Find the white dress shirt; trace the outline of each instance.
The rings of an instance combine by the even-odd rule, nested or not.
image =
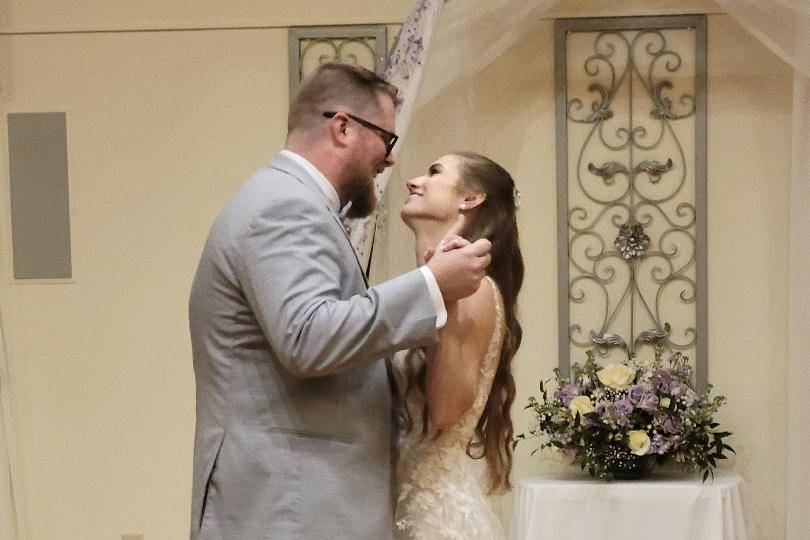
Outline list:
[[[323,174],[310,162],[302,156],[289,150],[284,149],[279,153],[299,164],[315,181],[322,191],[332,207],[339,216],[348,208],[349,203],[341,210],[338,194],[334,187]],[[419,267],[424,277],[432,300],[436,311],[436,328],[440,329],[444,327],[447,321],[447,311],[438,284],[432,271],[425,265]]]

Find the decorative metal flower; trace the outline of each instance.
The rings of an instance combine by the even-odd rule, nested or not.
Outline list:
[[[644,256],[650,244],[650,238],[645,233],[641,224],[637,223],[633,224],[627,223],[621,226],[619,234],[614,243],[616,247],[620,252],[625,260],[629,260],[633,258],[640,258]]]

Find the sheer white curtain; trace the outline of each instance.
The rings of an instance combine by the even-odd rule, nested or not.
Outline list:
[[[810,446],[810,416],[807,412],[806,399],[810,392],[810,310],[807,305],[810,300],[810,3],[806,0],[715,0],[747,30],[794,68],[791,204],[789,341],[788,350],[788,405],[787,536],[789,540],[805,539],[810,527],[810,516],[806,508],[810,495],[810,461],[807,450]]]
[[[399,96],[402,102],[399,108],[397,122],[397,131],[401,139],[405,138],[420,86],[426,53],[431,47],[432,37],[444,4],[444,0],[418,0],[414,8],[404,23],[400,33],[389,55],[385,76],[386,80],[399,88]],[[362,267],[368,270],[377,229],[383,225],[387,217],[383,203],[375,213],[366,218],[348,221],[347,225],[351,241]],[[375,179],[376,194],[379,201],[385,201],[384,195],[392,172],[391,167]],[[403,146],[400,140],[392,153],[396,157]]]
[[[807,356],[810,349],[810,310],[807,305],[810,298],[810,83],[807,76],[801,77],[797,75],[794,84],[793,177],[791,191],[791,230],[790,297],[789,328],[790,336],[788,370],[788,540],[797,540],[804,538],[810,528],[810,514],[805,506],[810,499],[810,458],[807,450],[810,446],[810,416],[807,412],[806,398],[810,393],[810,361]]]
[[[558,0],[538,0],[531,2],[508,0],[418,0],[404,24],[398,40],[390,54],[386,79],[398,87],[403,100],[397,119],[397,131],[401,138],[394,151],[395,157],[405,147],[410,121],[416,111],[438,94],[449,84],[472,77],[497,59],[526,32],[530,31],[543,14],[556,4]],[[387,226],[387,210],[383,205],[375,216],[350,223],[350,236],[362,266],[366,268],[371,258],[376,228]],[[382,202],[393,169],[388,169],[376,179],[378,197]]]
[[[810,416],[805,405],[806,396],[810,395],[810,311],[807,307],[810,303],[810,0],[715,0],[729,15],[794,69],[791,205],[789,342],[788,381],[788,536],[790,540],[804,538],[810,527],[810,515],[804,507],[810,498]],[[542,15],[557,4],[557,0],[447,0],[436,23],[432,43],[424,52],[422,63],[427,67],[417,95],[408,95],[408,119],[424,105],[451,85],[459,102],[466,100],[463,81],[469,80],[505,53],[509,47],[535,28]],[[463,130],[464,114],[453,119],[463,125],[456,130]],[[417,10],[425,2],[417,2]]]

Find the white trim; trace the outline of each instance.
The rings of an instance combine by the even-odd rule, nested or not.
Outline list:
[[[804,540],[810,528],[810,515],[807,511],[807,503],[810,499],[810,459],[806,450],[810,447],[810,415],[806,406],[807,396],[810,392],[810,310],[808,303],[810,296],[810,201],[810,158],[807,154],[810,143],[810,112],[807,108],[810,103],[810,77],[804,77],[796,71],[794,77],[792,174],[790,200],[790,251],[787,382],[787,470],[786,519],[788,540]]]
[[[236,30],[285,30],[297,27],[324,26],[341,26],[376,25],[395,26],[403,23],[396,21],[382,21],[377,18],[354,18],[343,20],[336,20],[315,13],[312,17],[305,18],[292,16],[285,18],[278,17],[264,18],[238,18],[226,21],[206,20],[194,20],[178,22],[154,23],[133,23],[123,24],[119,22],[103,23],[81,23],[41,26],[35,24],[7,25],[0,32],[0,36],[105,33],[168,32],[190,32]]]

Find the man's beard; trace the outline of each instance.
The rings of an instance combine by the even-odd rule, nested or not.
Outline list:
[[[353,185],[353,189],[349,198],[351,205],[345,216],[352,219],[367,217],[374,211],[377,205],[376,191],[373,179],[367,180],[367,177],[361,178],[358,174],[357,180]]]

